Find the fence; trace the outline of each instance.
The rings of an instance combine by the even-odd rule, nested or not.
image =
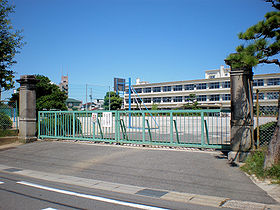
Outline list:
[[[273,134],[276,126],[278,113],[278,106],[279,90],[274,90],[267,91],[257,90],[255,94],[254,95],[256,101],[254,109],[254,115],[255,113],[254,122],[255,131],[254,133],[255,143],[257,148],[261,146],[266,146],[270,143],[271,137]],[[266,104],[266,99],[270,99],[269,105],[267,102]],[[273,100],[272,102],[270,101]]]
[[[230,113],[219,110],[178,110],[166,111],[162,110],[160,111],[40,111],[38,114],[39,123],[38,132],[38,138],[47,138],[70,139],[121,143],[144,144],[191,147],[229,149],[230,133]]]
[[[17,103],[15,102],[0,101],[0,130],[14,129],[18,129],[18,114]]]

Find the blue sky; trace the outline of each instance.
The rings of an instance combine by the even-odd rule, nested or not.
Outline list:
[[[62,72],[69,75],[70,96],[85,101],[85,83],[93,89],[93,98],[102,98],[113,82],[114,77],[126,78],[131,77],[134,83],[137,77],[144,81],[155,82],[174,81],[204,78],[204,70],[215,69],[224,64],[224,60],[230,52],[234,52],[236,46],[242,42],[238,40],[237,34],[263,19],[265,13],[272,10],[271,5],[260,0],[146,0],[13,0],[9,1],[16,6],[16,12],[11,16],[13,25],[19,29],[23,29],[24,39],[27,43],[17,57],[18,62],[14,67],[16,78],[24,74],[41,74],[47,76],[55,83],[59,83]],[[264,65],[254,69],[255,74],[263,73],[278,72],[277,67],[273,65]]]

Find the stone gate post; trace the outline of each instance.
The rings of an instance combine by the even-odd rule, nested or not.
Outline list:
[[[33,141],[37,139],[35,135],[36,133],[36,93],[35,88],[36,84],[38,81],[35,77],[35,75],[22,75],[19,80],[16,81],[20,83],[19,102],[19,139],[24,142],[27,143]]]
[[[231,93],[231,140],[230,138],[231,146],[231,151],[228,157],[233,160],[239,162],[243,162],[253,146],[253,102],[252,79],[253,74],[252,69],[238,68],[233,68],[230,73]]]

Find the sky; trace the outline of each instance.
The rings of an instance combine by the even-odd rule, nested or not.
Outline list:
[[[17,63],[14,67],[16,79],[25,74],[39,74],[47,76],[55,83],[59,84],[62,74],[68,74],[69,80],[69,97],[85,101],[86,95],[86,83],[88,87],[87,96],[92,91],[93,98],[103,98],[106,91],[113,88],[113,77],[128,79],[130,76],[134,84],[137,77],[149,83],[187,80],[204,78],[204,70],[218,69],[220,65],[224,65],[224,59],[231,53],[235,51],[236,46],[244,42],[238,39],[237,34],[245,30],[264,18],[265,13],[273,10],[270,4],[260,0],[108,0],[9,0],[16,6],[15,13],[10,16],[14,27],[23,30],[24,41],[27,43],[16,57]],[[279,72],[276,65],[261,65],[254,69],[255,74]]]

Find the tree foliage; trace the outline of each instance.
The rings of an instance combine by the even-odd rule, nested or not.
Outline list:
[[[280,12],[279,10],[280,6],[279,0],[266,0],[266,2],[270,2],[276,11],[269,12],[265,15],[265,19],[261,21],[249,28],[244,32],[239,33],[238,38],[246,41],[246,43],[238,46],[236,49],[236,53],[233,53],[228,56],[226,60],[232,68],[250,68],[256,66],[261,63],[272,64],[277,64],[280,68],[280,63],[276,55],[279,54],[280,46]]]
[[[122,100],[123,100],[119,95],[112,91],[108,92],[107,92],[104,98],[104,109],[109,110],[109,100],[110,102],[110,110],[116,110],[121,108],[122,104]],[[109,96],[110,94],[110,98]]]
[[[16,63],[15,56],[17,54],[24,44],[22,38],[21,31],[16,30],[12,27],[11,22],[9,18],[9,14],[14,12],[15,6],[9,5],[8,0],[0,0],[0,101],[1,99],[1,92],[10,89],[14,87],[14,82],[13,80],[15,72],[10,68]]]
[[[196,99],[196,95],[194,94],[190,94],[188,99],[189,101],[189,102],[183,105],[182,109],[187,110],[193,110],[202,109],[197,105],[199,105]]]
[[[39,81],[36,85],[36,109],[37,111],[46,110],[67,110],[66,103],[65,104],[67,97],[64,92],[61,91],[57,85],[51,83],[51,81],[48,77],[41,75],[36,75],[36,79],[40,80]],[[10,99],[10,101],[19,101],[19,93],[14,93]]]
[[[153,103],[151,109],[152,110],[159,110],[159,104]]]

